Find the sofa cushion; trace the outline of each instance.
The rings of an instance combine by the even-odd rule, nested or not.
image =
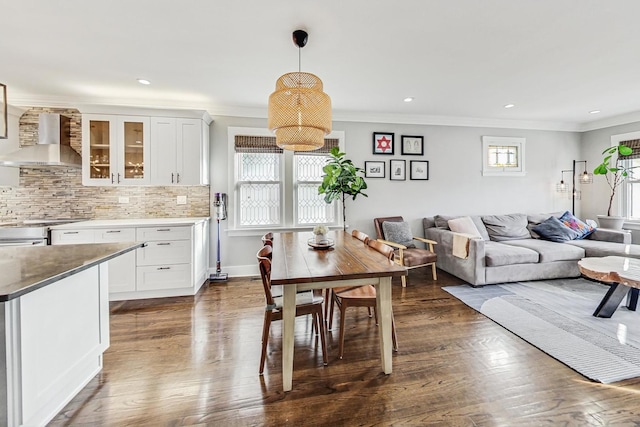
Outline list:
[[[566,211],[560,218],[560,221],[566,226],[579,233],[577,239],[582,239],[586,237],[595,231],[595,227],[593,227],[587,224],[574,216],[570,211]]]
[[[575,246],[557,243],[549,241],[536,239],[526,239],[522,240],[514,240],[502,242],[503,244],[527,248],[538,252],[539,256],[539,262],[543,263],[546,262],[579,260],[585,257],[585,252],[582,248]]]
[[[525,248],[507,245],[502,243],[494,242],[487,242],[485,246],[485,262],[487,267],[492,267],[517,264],[537,263],[539,260],[539,256],[538,252]]]
[[[538,234],[532,231],[532,228],[549,218],[550,216],[554,216],[559,218],[565,213],[562,211],[558,212],[543,214],[533,214],[527,216],[528,223],[527,227],[530,232],[532,238],[539,239],[540,237]]]
[[[532,228],[532,231],[541,236],[541,238],[555,242],[561,243],[567,241],[576,239],[580,233],[564,225],[558,218],[551,216],[546,220]]]
[[[459,233],[463,233],[469,235],[480,238],[482,237],[474,223],[470,217],[467,216],[459,218],[448,220],[448,225],[451,231]]]
[[[531,236],[527,228],[527,216],[523,214],[510,214],[506,215],[498,215],[482,216],[482,220],[487,230],[489,236],[491,240],[496,241],[513,240],[530,238]]]
[[[621,243],[609,242],[586,239],[576,240],[566,242],[566,245],[576,246],[585,249],[585,256],[590,257],[621,256],[636,258],[640,258],[640,245],[632,245]]]
[[[474,215],[469,216],[475,225],[483,240],[490,240],[489,235],[485,226],[480,216]],[[455,216],[435,215],[434,218],[435,226],[439,228],[450,229],[447,221],[454,219],[461,218],[461,216]]]
[[[385,221],[382,223],[382,227],[384,234],[385,240],[401,244],[409,248],[413,248],[416,246],[413,242],[413,236],[408,223],[403,221]]]

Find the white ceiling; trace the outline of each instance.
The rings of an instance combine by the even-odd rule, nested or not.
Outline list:
[[[334,120],[349,120],[482,125],[573,130],[586,130],[640,119],[640,0],[379,0],[120,0],[92,1],[0,0],[0,82],[7,84],[10,105],[51,105],[106,104],[207,109],[211,114],[266,117],[268,97],[281,73],[298,70],[298,50],[291,40],[291,31],[301,27],[309,32],[309,42],[302,52],[302,70],[319,75],[333,102]],[[150,87],[138,84],[137,77],[152,81]],[[416,97],[413,103],[402,102],[406,96]],[[513,102],[515,108],[502,107]]]

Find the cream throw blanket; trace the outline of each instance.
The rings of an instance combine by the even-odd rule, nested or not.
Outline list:
[[[472,234],[462,233],[453,233],[453,245],[452,252],[453,256],[464,259],[468,258],[469,250],[469,241],[474,238],[478,238],[478,236]]]

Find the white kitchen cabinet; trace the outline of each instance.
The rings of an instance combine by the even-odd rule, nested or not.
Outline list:
[[[108,115],[84,114],[82,118],[83,138],[82,137],[83,179],[83,185],[144,185],[150,182],[148,169],[149,165],[149,133],[150,121],[149,117]]]
[[[51,240],[53,245],[95,243],[128,242],[136,242],[136,233],[134,228],[109,228],[107,229],[54,230],[51,231]],[[126,292],[131,292],[136,290],[136,251],[131,251],[113,259],[107,262],[109,289],[109,293]]]
[[[88,186],[97,185],[103,186],[122,185],[207,185],[209,181],[209,126],[211,122],[210,116],[202,111],[157,110],[145,109],[127,109],[121,108],[117,114],[104,114],[86,113],[82,115],[83,143],[83,184]]]
[[[134,241],[145,242],[146,246],[111,260],[108,265],[109,283],[109,297],[111,301],[186,295],[195,295],[208,277],[208,218],[191,219],[126,220],[100,220],[66,224],[54,227],[51,232],[52,244],[67,244]]]
[[[139,240],[147,243],[145,247],[139,249],[137,259],[137,285],[139,290],[164,289],[175,289],[192,287],[192,279],[193,269],[191,268],[193,240],[193,227],[181,226],[177,227],[145,227],[135,230]]]
[[[198,119],[161,117],[151,117],[151,165],[150,169],[152,185],[208,185],[208,126],[203,120]]]

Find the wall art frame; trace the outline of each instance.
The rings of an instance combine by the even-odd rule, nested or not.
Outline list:
[[[391,159],[390,162],[390,180],[402,181],[406,180],[406,160]]]
[[[365,178],[385,178],[386,174],[386,166],[384,161],[365,161]]]
[[[394,133],[388,132],[373,132],[373,154],[392,155],[394,154]]]
[[[410,180],[429,180],[429,161],[416,161],[412,160],[410,163]]]
[[[424,136],[401,135],[401,151],[402,155],[411,155],[420,156],[424,155]]]

